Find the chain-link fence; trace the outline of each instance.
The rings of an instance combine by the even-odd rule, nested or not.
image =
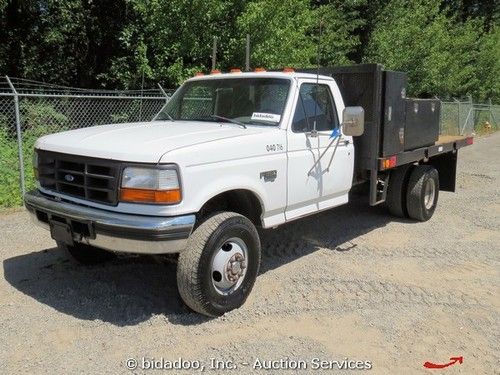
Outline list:
[[[22,79],[5,79],[0,80],[0,207],[10,207],[22,204],[22,192],[34,186],[32,163],[33,146],[37,138],[43,135],[68,130],[102,124],[152,120],[167,101],[172,90],[165,91],[161,86],[153,90],[114,91],[78,89],[46,84]],[[469,99],[465,101],[442,101],[440,132],[444,135],[468,135],[473,133],[498,129],[500,118],[500,105],[478,104]],[[202,95],[197,95],[189,99],[195,102],[202,100],[211,100]]]
[[[471,134],[497,130],[499,125],[500,117],[500,105],[493,105],[491,102],[487,103],[473,103],[472,98],[465,100],[442,101],[440,129],[440,134],[447,135],[471,135]]]
[[[6,77],[0,83],[0,207],[10,207],[22,204],[22,192],[34,186],[32,163],[33,147],[37,138],[43,135],[62,131],[103,124],[142,121],[150,121],[166,103],[172,90],[165,91],[160,87],[154,90],[115,91],[78,89],[46,84],[22,79],[10,79]]]

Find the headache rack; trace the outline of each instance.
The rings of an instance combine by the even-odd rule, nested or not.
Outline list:
[[[116,161],[45,151],[40,150],[36,150],[38,157],[38,162],[37,166],[39,183],[42,188],[54,192],[108,205],[116,205],[118,202],[118,184],[120,172],[120,163]]]

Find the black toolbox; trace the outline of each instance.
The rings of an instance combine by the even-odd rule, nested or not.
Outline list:
[[[433,145],[438,140],[439,134],[439,128],[441,104],[438,99],[406,99],[405,104],[405,125],[404,146],[404,150],[407,151],[422,147]]]
[[[382,137],[381,156],[385,157],[397,154],[404,150],[405,118],[405,111],[406,91],[407,77],[406,73],[394,71],[383,71],[383,99],[382,104],[383,110],[381,123],[382,125],[381,139]]]

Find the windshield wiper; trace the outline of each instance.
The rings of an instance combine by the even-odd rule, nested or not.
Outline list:
[[[232,119],[217,115],[210,115],[211,118],[213,118],[227,121],[231,123],[237,124],[237,125],[241,126],[246,129],[247,127],[245,124],[236,120]]]

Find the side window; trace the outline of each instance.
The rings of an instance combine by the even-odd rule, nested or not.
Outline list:
[[[292,125],[292,131],[297,132],[304,132],[312,130],[316,122],[316,131],[332,130],[339,126],[339,122],[335,106],[328,86],[323,84],[318,86],[314,83],[303,83],[300,88],[298,99]]]

